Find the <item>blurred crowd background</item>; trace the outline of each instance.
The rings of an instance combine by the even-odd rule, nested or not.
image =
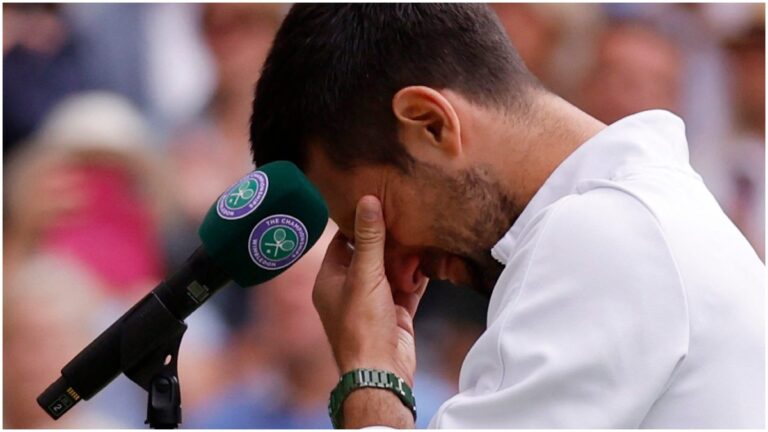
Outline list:
[[[198,244],[196,226],[221,191],[252,169],[247,132],[253,88],[274,34],[290,4],[3,4],[3,170],[4,428],[95,427],[144,427],[147,395],[124,376],[54,424],[35,403],[36,396],[59,375],[59,368],[166,275],[176,269]],[[686,120],[692,163],[730,216],[764,258],[765,63],[764,4],[496,4],[492,5],[527,65],[549,88],[606,123],[645,109],[663,108]],[[256,289],[226,288],[190,318],[179,361],[185,427],[228,428],[330,428],[326,399],[338,376],[319,320],[311,304],[312,283],[333,228],[329,229],[312,251],[284,275]],[[433,282],[428,290],[416,323],[419,364],[415,387],[419,410],[418,426],[425,426],[441,403],[456,392],[461,361],[484,327],[487,300],[469,290]]]

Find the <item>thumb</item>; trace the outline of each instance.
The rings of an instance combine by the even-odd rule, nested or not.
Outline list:
[[[384,251],[386,232],[380,202],[376,196],[368,195],[361,198],[357,205],[354,229],[354,253],[351,266],[364,273],[384,271]]]

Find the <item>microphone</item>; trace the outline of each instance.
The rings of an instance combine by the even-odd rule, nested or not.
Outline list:
[[[328,216],[326,204],[317,190],[294,164],[284,161],[277,161],[265,165],[245,176],[222,194],[209,210],[198,231],[202,244],[175,274],[164,280],[63,367],[60,377],[37,398],[38,403],[53,419],[58,419],[82,399],[89,400],[122,372],[149,391],[150,377],[145,367],[147,361],[156,360],[167,365],[172,361],[174,368],[180,339],[187,325],[182,321],[231,279],[242,287],[260,284],[275,277],[287,269],[314,245],[326,227]],[[176,340],[175,350],[168,344]]]

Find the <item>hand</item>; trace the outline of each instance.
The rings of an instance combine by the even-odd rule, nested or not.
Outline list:
[[[391,371],[401,377],[412,387],[416,364],[413,322],[413,315],[426,286],[426,279],[414,293],[393,293],[385,272],[384,253],[386,230],[379,200],[372,196],[365,196],[358,202],[354,229],[355,243],[353,252],[348,246],[348,239],[338,232],[331,242],[316,280],[313,295],[313,301],[322,321],[341,373],[357,368],[373,368]],[[402,407],[398,399],[392,394],[393,400]]]

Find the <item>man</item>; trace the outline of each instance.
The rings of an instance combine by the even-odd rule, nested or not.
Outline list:
[[[447,401],[430,422],[433,427],[460,428],[571,427],[762,427],[764,422],[763,267],[748,243],[723,213],[688,163],[682,120],[665,111],[647,111],[606,126],[544,89],[523,65],[491,11],[484,5],[399,4],[395,5],[295,5],[277,35],[257,86],[251,133],[256,164],[287,158],[302,168],[323,194],[340,231],[329,247],[312,293],[342,376],[330,405],[336,424],[349,428],[377,425],[408,428],[414,426],[408,389],[413,387],[415,362],[412,320],[428,277],[469,285],[491,296],[487,329],[468,354],[461,373],[459,394]]]

